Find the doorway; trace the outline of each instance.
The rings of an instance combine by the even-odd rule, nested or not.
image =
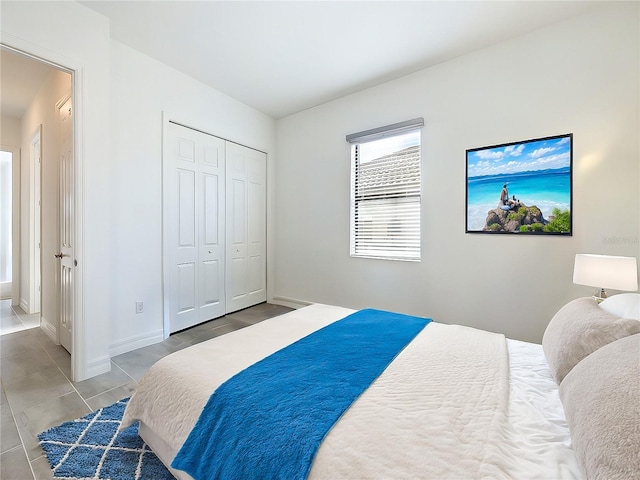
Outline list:
[[[58,256],[61,250],[61,241],[64,223],[60,198],[73,198],[73,184],[62,184],[61,169],[64,148],[72,152],[73,128],[69,127],[68,132],[64,132],[57,107],[62,98],[71,103],[73,81],[72,72],[1,45],[2,75],[2,144],[7,143],[24,153],[18,168],[18,194],[12,214],[14,228],[11,243],[6,249],[12,251],[12,308],[21,319],[21,314],[38,317],[37,323],[50,338],[72,352],[72,341],[61,342],[61,336],[63,317],[68,328],[73,317],[64,307],[70,304],[63,301],[61,263]],[[67,284],[73,286],[71,271],[66,274]],[[32,328],[34,324],[32,320],[24,328]],[[67,126],[72,124],[70,114]],[[74,299],[69,293],[67,299]],[[3,247],[6,240],[3,235]]]
[[[14,287],[18,281],[15,274],[13,243],[17,241],[17,229],[19,225],[14,221],[19,213],[19,188],[20,154],[18,148],[2,145],[0,149],[0,275],[0,300],[11,300],[11,303],[17,303],[17,295],[14,295]]]

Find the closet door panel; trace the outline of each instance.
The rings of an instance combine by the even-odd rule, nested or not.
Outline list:
[[[196,300],[195,289],[195,263],[184,263],[177,265],[178,293],[178,312],[181,313],[192,311],[195,309]]]
[[[223,207],[224,203],[224,179],[221,175],[221,169],[216,166],[220,163],[215,161],[218,157],[216,150],[209,147],[203,149],[203,158],[210,160],[202,166],[201,213],[201,232],[199,240],[200,260],[199,282],[200,300],[199,323],[224,315],[225,311],[224,274],[224,225],[223,221],[224,215]]]
[[[204,261],[202,264],[201,289],[202,305],[208,307],[218,304],[222,300],[221,292],[223,292],[224,285],[220,285],[220,262],[216,260]]]
[[[178,227],[177,246],[180,256],[184,256],[187,258],[195,253],[191,250],[195,248],[196,233],[195,214],[196,205],[195,178],[195,172],[182,169],[177,169],[178,190],[177,201]]]
[[[165,241],[168,247],[165,253],[165,294],[168,301],[169,329],[171,333],[181,330],[225,314],[225,245],[224,227],[225,219],[225,140],[171,123],[169,123],[163,161],[164,189],[164,201]]]
[[[230,290],[229,299],[231,302],[240,301],[247,295],[246,281],[246,277],[245,273],[247,269],[246,264],[246,260],[242,257],[232,259],[231,264],[231,268],[230,277],[227,283]]]
[[[198,240],[199,282],[197,287],[199,292],[198,305],[198,324],[221,316],[226,314],[224,269],[225,245],[224,231],[225,221],[225,161],[226,142],[220,138],[196,131],[198,137],[198,145],[196,157],[199,169],[200,187],[198,191],[198,219],[199,235]]]
[[[246,199],[247,195],[246,190],[246,182],[241,178],[232,178],[229,184],[230,190],[229,194],[230,202],[228,213],[229,217],[229,221],[227,225],[228,233],[228,238],[232,239],[231,247],[244,248],[246,242],[247,216]]]
[[[235,158],[231,165],[233,178],[228,180],[227,236],[229,249],[227,258],[230,263],[227,280],[227,300],[233,302],[241,302],[247,293],[246,284],[246,252],[247,248],[246,239],[247,218],[246,199],[246,185],[240,168],[244,168],[244,162]]]
[[[171,263],[169,270],[172,286],[169,292],[172,321],[172,331],[177,331],[188,327],[197,321],[198,315],[196,307],[197,299],[195,288],[196,283],[197,255],[196,242],[197,236],[196,213],[196,140],[183,132],[175,132],[171,142],[172,174],[170,180],[169,199],[169,206],[171,230],[170,248],[171,252]]]
[[[203,230],[202,241],[204,246],[209,247],[218,247],[220,243],[219,232],[220,228],[218,214],[219,203],[218,199],[221,193],[219,186],[220,178],[216,175],[211,175],[205,174],[203,177],[203,192],[204,196],[203,215]]]
[[[266,301],[266,187],[266,155],[261,152],[235,144],[227,144],[227,219],[227,243],[229,247],[227,255],[227,311],[230,312]]]
[[[264,183],[260,182],[260,177],[256,178],[255,171],[249,184],[249,188],[248,229],[248,293],[259,295],[262,291],[266,292],[265,257],[265,245],[266,221],[264,212],[266,195]]]

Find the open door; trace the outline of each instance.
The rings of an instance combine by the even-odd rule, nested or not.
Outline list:
[[[74,211],[73,198],[73,150],[72,99],[70,94],[56,105],[60,128],[60,252],[54,256],[59,259],[60,311],[58,332],[60,344],[68,351],[72,352],[74,271],[74,254],[72,240]]]

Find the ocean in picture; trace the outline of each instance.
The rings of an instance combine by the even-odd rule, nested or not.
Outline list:
[[[570,210],[570,198],[571,174],[569,166],[563,168],[495,175],[487,175],[468,178],[467,189],[468,201],[467,208],[468,222],[467,227],[469,231],[483,230],[488,211],[496,208],[499,204],[502,187],[506,182],[510,198],[514,196],[521,202],[528,206],[537,206],[542,212],[545,219],[549,219],[554,209]]]

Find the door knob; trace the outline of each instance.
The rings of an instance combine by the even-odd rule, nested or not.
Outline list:
[[[54,255],[54,257],[61,259],[62,259],[64,255],[61,251],[61,253],[57,254]]]

